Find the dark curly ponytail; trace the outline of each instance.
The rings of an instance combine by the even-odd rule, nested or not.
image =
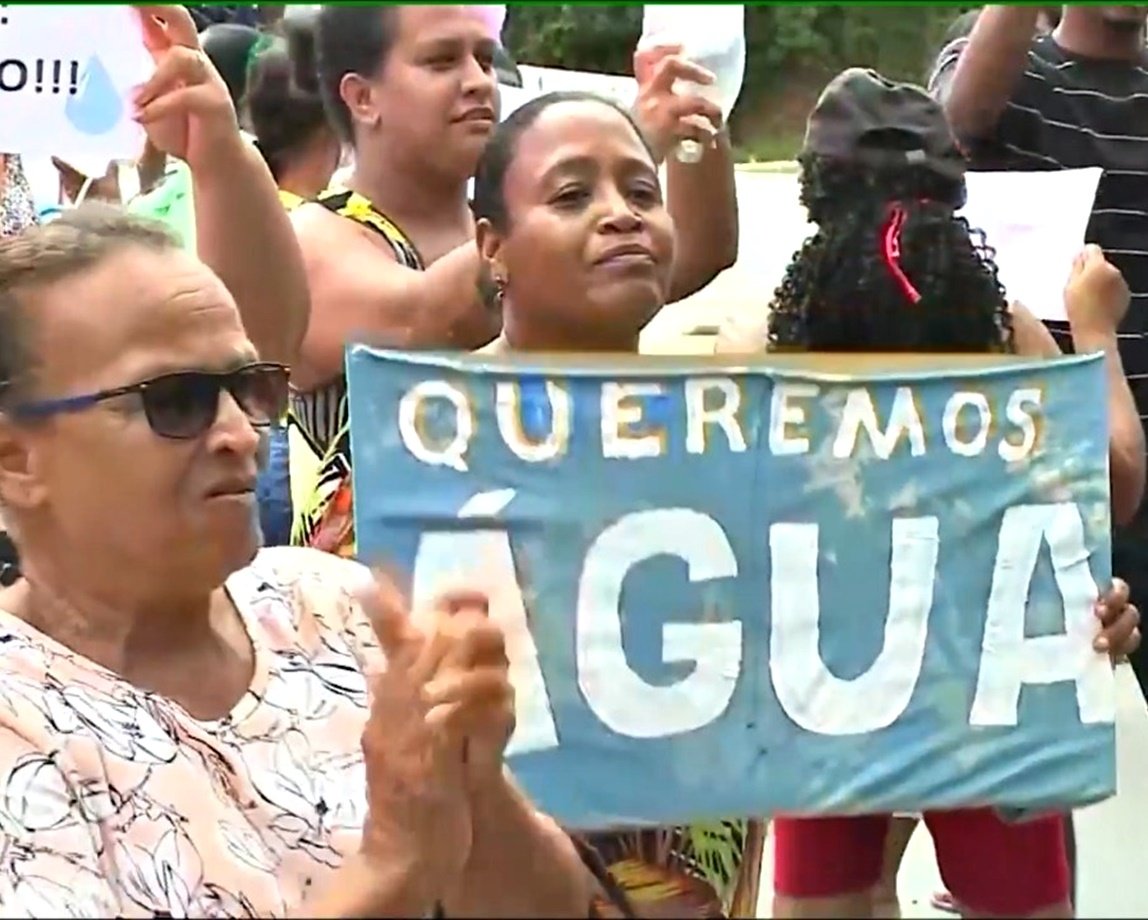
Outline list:
[[[1000,352],[1013,350],[1010,315],[991,252],[981,235],[954,213],[963,204],[964,186],[919,166],[877,167],[805,154],[801,159],[801,199],[818,229],[795,255],[771,304],[768,339],[772,349],[842,352]]]

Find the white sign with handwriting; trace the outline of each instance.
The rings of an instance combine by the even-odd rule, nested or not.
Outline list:
[[[150,77],[155,65],[143,42],[137,12],[128,5],[94,6],[0,4],[0,152],[37,156],[54,155],[71,161],[98,162],[139,157],[144,145],[144,131],[132,118],[131,91]]]

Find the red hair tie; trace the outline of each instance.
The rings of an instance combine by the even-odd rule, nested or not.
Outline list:
[[[901,251],[901,234],[906,217],[906,212],[900,203],[893,203],[889,208],[889,216],[882,229],[882,256],[887,269],[897,283],[908,300],[915,305],[921,301],[921,295],[906,275],[900,265]]]

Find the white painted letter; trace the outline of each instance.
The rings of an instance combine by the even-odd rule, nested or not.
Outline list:
[[[816,385],[795,383],[778,383],[773,386],[769,422],[769,451],[776,456],[802,455],[809,452],[810,444],[807,434],[802,433],[807,422],[806,410],[803,406],[790,404],[790,400],[813,399],[819,394],[820,390]],[[791,434],[790,426],[798,430]]]
[[[1074,680],[1082,724],[1115,722],[1115,683],[1108,656],[1091,648],[1098,624],[1092,609],[1100,593],[1090,571],[1081,514],[1073,503],[1016,506],[1006,510],[1001,526],[986,619],[979,676],[969,721],[973,726],[1016,726],[1022,686]],[[1045,540],[1049,546],[1055,581],[1063,602],[1065,633],[1026,638],[1025,633],[1029,595],[1040,549]]]
[[[642,435],[626,430],[642,424],[642,405],[632,402],[644,398],[662,398],[665,394],[664,386],[656,383],[630,383],[624,384],[608,382],[602,384],[601,401],[601,429],[603,456],[607,458],[634,459],[662,456],[665,448],[665,431],[659,427]]]
[[[427,380],[419,383],[404,394],[400,401],[398,409],[398,426],[402,443],[415,458],[429,465],[444,465],[461,472],[467,471],[465,457],[474,429],[474,419],[466,395],[457,387],[443,380]],[[431,399],[443,399],[451,404],[455,414],[454,435],[445,444],[431,445],[423,428],[424,402]]]
[[[958,456],[971,457],[979,456],[986,448],[992,421],[991,411],[985,394],[974,392],[957,392],[950,397],[946,404],[942,418],[943,436],[950,450]],[[979,420],[979,430],[969,441],[964,441],[959,437],[960,419],[961,411],[968,406],[977,412]]]
[[[690,378],[685,381],[684,390],[687,418],[687,452],[694,454],[703,454],[706,449],[706,425],[717,424],[725,434],[731,451],[741,453],[748,448],[737,417],[741,400],[741,392],[737,382],[729,378]],[[711,408],[706,406],[706,396],[709,391],[717,391],[722,399],[716,407]]]
[[[1042,391],[1038,388],[1023,388],[1015,391],[1010,395],[1005,411],[1005,416],[1010,423],[1020,430],[1022,437],[1019,444],[1015,444],[1003,437],[998,447],[998,453],[1001,459],[1010,463],[1019,461],[1031,454],[1035,447],[1038,438],[1037,423],[1037,416],[1042,407]]]
[[[862,427],[866,430],[875,455],[881,459],[889,459],[904,434],[908,437],[912,456],[922,456],[926,449],[924,431],[911,388],[903,385],[897,388],[885,430],[881,431],[871,394],[866,389],[853,389],[848,394],[842,414],[842,422],[833,446],[834,458],[843,459],[852,457],[856,449],[859,432]]]
[[[889,603],[882,649],[868,671],[851,680],[842,680],[829,671],[820,655],[820,608],[817,571],[819,528],[816,524],[781,523],[770,526],[771,574],[771,627],[770,670],[778,700],[791,719],[803,729],[821,734],[838,736],[870,733],[891,725],[906,709],[918,680],[926,646],[928,615],[932,605],[939,542],[937,518],[895,518],[892,523],[891,572]]]
[[[569,444],[571,421],[571,398],[567,390],[547,379],[545,385],[551,420],[548,436],[541,441],[532,441],[522,429],[521,385],[515,381],[502,381],[495,384],[495,404],[498,427],[505,443],[515,455],[527,462],[541,462],[555,459],[564,455]]]
[[[690,582],[736,577],[738,571],[736,557],[722,528],[708,515],[681,508],[641,511],[624,516],[597,538],[588,551],[579,585],[576,619],[576,665],[579,685],[591,710],[613,732],[635,738],[654,738],[689,732],[713,722],[725,711],[737,686],[742,654],[742,624],[738,622],[712,623],[668,623],[663,626],[663,657],[666,662],[691,662],[696,666],[690,676],[668,687],[649,684],[630,668],[623,645],[620,612],[622,588],[628,572],[640,562],[661,555],[673,555],[686,561]]]
[[[434,599],[444,591],[462,585],[487,591],[490,603],[490,615],[504,630],[511,683],[515,689],[516,728],[505,753],[512,755],[554,748],[559,744],[548,691],[538,660],[538,652],[530,631],[508,536],[503,530],[470,531],[429,533],[421,537],[414,564],[412,606],[416,620],[430,612]],[[515,496],[510,489],[476,494],[459,511],[459,518],[491,518],[497,516]]]

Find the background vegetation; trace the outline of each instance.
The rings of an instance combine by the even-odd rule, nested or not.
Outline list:
[[[746,6],[747,65],[745,87],[731,121],[731,132],[745,159],[760,160],[790,159],[799,147],[806,115],[827,79],[846,66],[871,66],[892,78],[922,82],[945,30],[968,6],[785,5],[781,6]],[[568,5],[511,6],[505,36],[511,52],[521,63],[614,73],[631,73],[631,55],[641,32],[642,6]]]

